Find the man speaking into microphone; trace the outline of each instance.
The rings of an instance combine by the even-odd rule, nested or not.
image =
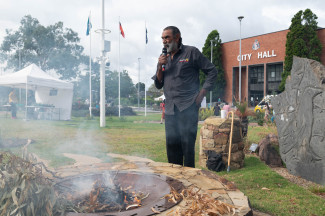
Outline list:
[[[213,88],[217,77],[217,71],[215,67],[196,47],[183,45],[181,34],[178,28],[174,26],[168,26],[163,30],[162,37],[163,44],[168,54],[164,54],[164,49],[162,54],[159,58],[156,73],[152,78],[157,89],[163,88],[165,97],[165,121],[166,145],[168,162],[171,163],[189,167],[195,167],[195,144],[197,132],[198,120],[198,113],[201,103],[207,92]],[[201,69],[207,75],[201,91],[200,86],[199,73]]]

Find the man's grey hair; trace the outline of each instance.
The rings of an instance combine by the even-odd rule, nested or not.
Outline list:
[[[164,31],[169,30],[171,30],[174,38],[175,38],[178,33],[180,36],[180,38],[178,46],[180,46],[182,43],[182,39],[180,30],[176,27],[174,26],[169,26],[165,28],[164,27]]]

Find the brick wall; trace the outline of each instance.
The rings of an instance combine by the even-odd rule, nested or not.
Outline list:
[[[253,37],[245,38],[241,40],[242,54],[242,63],[241,61],[242,69],[242,83],[241,81],[242,89],[241,93],[242,97],[242,101],[244,98],[248,99],[248,66],[257,65],[263,65],[266,70],[266,64],[271,63],[284,62],[285,56],[285,51],[286,37],[289,30],[280,31]],[[233,69],[238,74],[239,62],[236,57],[239,56],[239,40],[228,42],[222,44],[222,49],[223,57],[222,55],[223,66],[225,70],[225,74],[226,86],[224,100],[231,103],[233,95],[232,93],[233,85]],[[325,29],[319,29],[318,32],[319,39],[320,39],[323,46],[321,60],[321,61],[325,66]],[[252,47],[256,39],[259,42],[260,48],[254,51]],[[235,95],[238,96],[238,89],[239,83],[236,79],[236,90]],[[260,58],[257,57],[260,52]],[[263,75],[266,77],[266,74]]]

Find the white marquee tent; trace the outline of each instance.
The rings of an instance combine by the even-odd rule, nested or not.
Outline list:
[[[37,104],[46,104],[54,106],[51,111],[51,119],[56,120],[70,120],[71,116],[72,101],[73,95],[73,84],[53,77],[47,74],[37,66],[34,64],[32,64],[27,67],[17,72],[10,74],[5,75],[0,77],[0,86],[5,86],[15,88],[26,88],[26,114],[28,101],[27,96],[27,90],[31,90],[35,91],[35,100]]]
[[[164,94],[159,97],[155,98],[154,97],[154,101],[163,101],[165,98]]]

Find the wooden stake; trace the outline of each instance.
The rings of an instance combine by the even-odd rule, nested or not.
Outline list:
[[[233,126],[234,117],[234,113],[233,111],[229,111],[227,114],[227,119],[229,118],[229,114],[233,115],[232,116],[231,128],[230,135],[229,151],[228,156],[228,165],[227,172],[231,171],[230,170],[230,164],[231,154],[232,142]]]

